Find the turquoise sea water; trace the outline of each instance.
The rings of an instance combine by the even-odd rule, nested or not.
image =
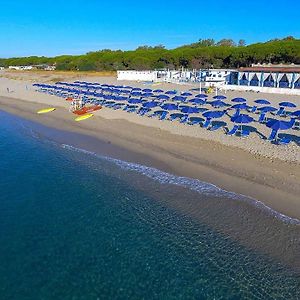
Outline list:
[[[245,219],[242,223],[248,222],[249,233],[241,226],[240,235],[249,235],[250,243],[238,239],[239,228],[220,215],[224,211],[225,193],[208,186],[198,186],[195,191],[190,192],[197,182],[180,179],[145,168],[95,156],[49,141],[38,134],[25,122],[0,111],[0,189],[0,299],[300,299],[300,277],[293,267],[298,258],[299,235],[299,225],[271,214],[266,218],[271,226],[260,231],[258,223],[262,217],[259,211],[257,215],[241,216],[241,208],[230,208],[232,216]],[[269,250],[254,244],[257,234],[257,241],[268,239],[267,244],[276,248],[276,242],[285,244],[278,246],[279,255],[271,255]],[[193,203],[201,204],[202,214],[194,211]],[[279,258],[286,255],[287,259],[282,263]],[[185,202],[189,204],[188,208],[183,208]],[[272,225],[277,228],[271,233]]]

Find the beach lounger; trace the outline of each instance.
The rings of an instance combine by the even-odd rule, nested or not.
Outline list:
[[[261,113],[258,120],[259,123],[265,123],[266,121],[266,114],[265,113]]]
[[[213,120],[211,118],[207,118],[202,127],[204,128],[208,128],[211,124],[211,120]]]
[[[284,107],[280,107],[276,114],[278,116],[283,116],[284,114]]]
[[[250,134],[250,130],[248,129],[242,129],[241,134],[240,132],[240,136],[244,138],[249,136]]]
[[[234,125],[234,126],[228,133],[227,131],[227,135],[234,135],[238,132],[239,126],[240,125]]]
[[[268,140],[271,141],[275,141],[276,139],[277,134],[278,130],[274,129],[271,131],[270,137],[269,135]]]
[[[221,123],[214,123],[216,124],[212,124],[212,126],[208,129],[211,131],[215,131],[219,129],[225,125]]]
[[[197,125],[202,123],[203,121],[203,119],[198,117],[190,117],[188,123],[190,125]]]
[[[286,136],[282,137],[277,139],[277,143],[281,145],[287,145],[291,142],[291,138]]]

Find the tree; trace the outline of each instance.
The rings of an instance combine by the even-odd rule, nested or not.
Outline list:
[[[221,46],[232,47],[236,46],[235,42],[231,39],[221,39],[217,44],[217,46]]]
[[[240,39],[238,43],[239,48],[240,47],[242,47],[246,46],[246,43],[244,39]]]
[[[205,47],[214,46],[215,44],[215,43],[214,39],[199,39],[199,45],[203,47]]]

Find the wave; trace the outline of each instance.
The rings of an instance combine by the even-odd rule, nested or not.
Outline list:
[[[114,158],[109,157],[102,155],[66,144],[61,144],[62,148],[73,151],[84,153],[88,155],[92,155],[99,158],[113,163],[122,169],[127,171],[131,171],[136,172],[149,178],[161,184],[167,184],[174,185],[189,189],[193,191],[197,192],[203,195],[223,198],[225,197],[240,201],[243,201],[251,204],[267,212],[276,218],[286,223],[300,225],[300,220],[293,218],[287,216],[269,207],[260,201],[251,197],[236,193],[227,191],[216,186],[210,183],[191,178],[178,176],[159,170],[155,168],[146,166],[139,164],[125,161]]]

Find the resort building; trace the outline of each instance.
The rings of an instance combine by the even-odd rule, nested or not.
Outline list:
[[[267,65],[269,66],[261,65],[253,65],[252,67],[244,68],[239,69],[237,74],[234,78],[231,84],[237,84],[237,85],[254,87],[279,88],[300,89],[300,65],[290,65],[286,66],[282,65]]]
[[[233,80],[232,74],[235,71],[231,70],[220,69],[200,70],[190,70],[183,69],[179,70],[167,70],[145,71],[132,71],[134,70],[126,71],[117,71],[117,79],[120,80],[145,81],[158,82],[183,83],[196,83],[201,81],[207,86],[213,86],[223,84],[231,84]]]

